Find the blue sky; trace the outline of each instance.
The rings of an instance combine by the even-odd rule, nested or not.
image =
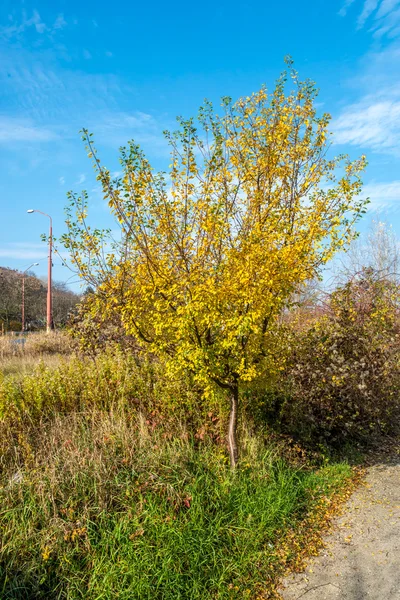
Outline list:
[[[387,220],[400,237],[400,0],[366,0],[250,1],[156,2],[86,1],[2,0],[0,10],[0,265],[22,269],[37,261],[36,274],[45,276],[47,252],[39,237],[48,228],[45,217],[25,213],[27,208],[36,208],[53,215],[55,236],[62,234],[67,190],[87,189],[90,193],[91,219],[99,227],[111,224],[78,132],[83,126],[93,131],[104,163],[113,171],[118,171],[118,147],[132,137],[142,145],[156,168],[168,167],[168,151],[161,132],[166,128],[173,128],[175,115],[192,116],[206,96],[217,103],[221,96],[245,96],[265,84],[271,88],[283,67],[283,56],[291,54],[302,78],[311,77],[320,86],[320,110],[331,112],[336,153],[347,152],[354,158],[365,152],[369,160],[364,193],[372,198],[368,214],[359,229],[366,230],[371,219]],[[55,279],[66,280],[71,276],[55,257]]]

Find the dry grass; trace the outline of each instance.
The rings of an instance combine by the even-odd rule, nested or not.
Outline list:
[[[284,540],[318,508],[319,502],[341,488],[352,474],[346,464],[315,466],[294,448],[294,458],[287,456],[268,430],[240,428],[241,464],[237,474],[230,471],[223,437],[225,417],[216,397],[212,413],[189,381],[166,379],[163,365],[119,352],[101,354],[94,359],[33,351],[11,358],[28,368],[31,360],[60,360],[60,365],[53,369],[41,364],[26,376],[0,376],[0,600],[114,600],[236,600],[274,597],[274,582],[294,553]]]
[[[34,433],[26,431],[13,441],[14,449],[0,473],[0,491],[2,544],[0,548],[0,596],[5,599],[88,600],[217,600],[236,600],[275,597],[273,584],[290,550],[282,546],[286,533],[299,525],[320,499],[329,496],[342,486],[351,473],[347,465],[338,465],[315,470],[297,468],[281,459],[276,447],[261,436],[242,431],[242,468],[235,476],[229,471],[225,449],[209,442],[195,444],[187,427],[177,424],[173,435],[166,428],[154,429],[142,413],[123,410],[93,410],[59,414],[38,423]]]
[[[0,372],[7,377],[7,375],[22,376],[31,374],[37,366],[39,362],[43,363],[50,368],[54,368],[59,365],[62,357],[61,355],[53,354],[43,354],[38,357],[33,355],[19,355],[0,359]]]
[[[0,337],[0,371],[5,375],[23,375],[31,373],[36,365],[40,362],[44,362],[48,367],[54,367],[58,365],[62,356],[72,354],[73,350],[71,339],[65,333],[59,332],[53,332],[49,334],[39,332],[37,333],[30,333],[24,336],[14,336],[8,335]]]

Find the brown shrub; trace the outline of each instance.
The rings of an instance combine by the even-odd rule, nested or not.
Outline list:
[[[382,434],[398,432],[400,421],[400,331],[398,317],[398,286],[388,281],[379,279],[372,270],[364,270],[360,276],[332,294],[327,314],[319,318],[306,331],[296,331],[293,336],[293,349],[288,369],[278,387],[279,391],[271,394],[269,406],[270,414],[285,430],[314,442],[318,440],[336,445],[348,440],[370,441]]]

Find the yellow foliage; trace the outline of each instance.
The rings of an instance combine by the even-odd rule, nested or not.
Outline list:
[[[123,174],[118,182],[101,166],[89,134],[84,134],[109,206],[121,226],[122,240],[118,253],[101,260],[101,237],[69,219],[69,233],[64,240],[82,274],[90,282],[96,281],[102,301],[121,315],[126,330],[154,352],[167,358],[167,368],[174,373],[184,368],[193,372],[200,383],[211,389],[214,384],[230,389],[237,388],[239,382],[254,380],[267,369],[277,372],[282,368],[281,340],[277,328],[278,320],[296,290],[318,274],[321,268],[335,253],[352,239],[354,223],[363,211],[364,202],[357,198],[361,188],[360,173],[365,165],[364,156],[352,163],[345,157],[327,159],[329,114],[318,116],[315,108],[316,90],[312,82],[300,82],[292,68],[289,76],[282,74],[271,94],[265,88],[235,103],[223,98],[224,115],[216,116],[210,103],[201,108],[199,116],[200,132],[196,129],[194,120],[180,120],[179,132],[166,134],[171,147],[170,176],[155,173],[139,148],[133,142],[121,154]],[[288,81],[292,82],[292,91],[286,92]],[[73,204],[82,205],[73,195]]]

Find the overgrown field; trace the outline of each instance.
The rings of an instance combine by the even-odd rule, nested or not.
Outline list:
[[[19,375],[32,373],[35,366],[41,361],[49,365],[55,366],[59,363],[62,356],[70,355],[72,351],[72,346],[70,338],[64,333],[60,332],[55,332],[50,335],[43,332],[36,332],[17,336],[10,335],[0,336],[0,372],[6,375],[8,374]]]
[[[32,375],[3,377],[0,381],[1,506],[0,591],[1,599],[206,599],[261,598],[274,597],[276,580],[288,564],[299,561],[320,528],[332,498],[351,480],[352,472],[347,464],[312,463],[297,446],[263,429],[240,427],[241,463],[236,474],[229,469],[224,437],[224,410],[215,399],[215,406],[202,409],[198,391],[187,381],[167,382],[156,363],[139,363],[137,358],[111,353],[95,360],[72,358],[51,369],[40,365]]]
[[[24,345],[14,339],[0,340],[0,600],[232,600],[277,598],[277,582],[287,568],[299,568],[305,555],[316,552],[323,528],[358,476],[348,464],[332,459],[344,448],[358,449],[400,432],[400,299],[398,242],[380,230],[365,263],[352,268],[332,294],[317,288],[325,265],[356,238],[355,225],[366,209],[361,178],[367,159],[329,158],[329,114],[317,114],[317,87],[309,80],[300,79],[289,56],[287,66],[271,92],[264,88],[235,102],[224,96],[221,117],[206,100],[197,119],[178,119],[178,130],[164,134],[171,151],[170,171],[155,172],[139,146],[132,141],[120,151],[121,174],[117,178],[102,164],[90,131],[83,129],[83,138],[99,184],[117,227],[103,230],[88,221],[89,195],[69,192],[65,234],[58,238],[82,280],[90,284],[68,323],[70,335],[29,336]],[[6,329],[11,329],[9,299],[20,297],[19,274],[5,295]],[[19,303],[15,304],[13,317],[19,317]]]
[[[167,376],[162,361],[137,350],[138,346],[112,330],[100,328],[89,355],[73,354],[70,339],[61,335],[31,335],[24,346],[2,340],[0,376],[0,599],[45,599],[56,600],[142,600],[276,598],[279,578],[288,567],[297,568],[308,553],[316,552],[322,531],[341,498],[350,490],[356,475],[348,464],[326,459],[347,445],[358,448],[399,432],[400,405],[398,400],[400,331],[396,305],[387,294],[393,288],[368,276],[347,285],[332,295],[330,310],[308,321],[299,327],[294,320],[281,326],[287,350],[284,370],[278,375],[241,388],[239,429],[240,459],[237,471],[230,470],[225,431],[230,407],[223,389],[208,397],[190,375]],[[87,322],[78,331],[88,352]]]

